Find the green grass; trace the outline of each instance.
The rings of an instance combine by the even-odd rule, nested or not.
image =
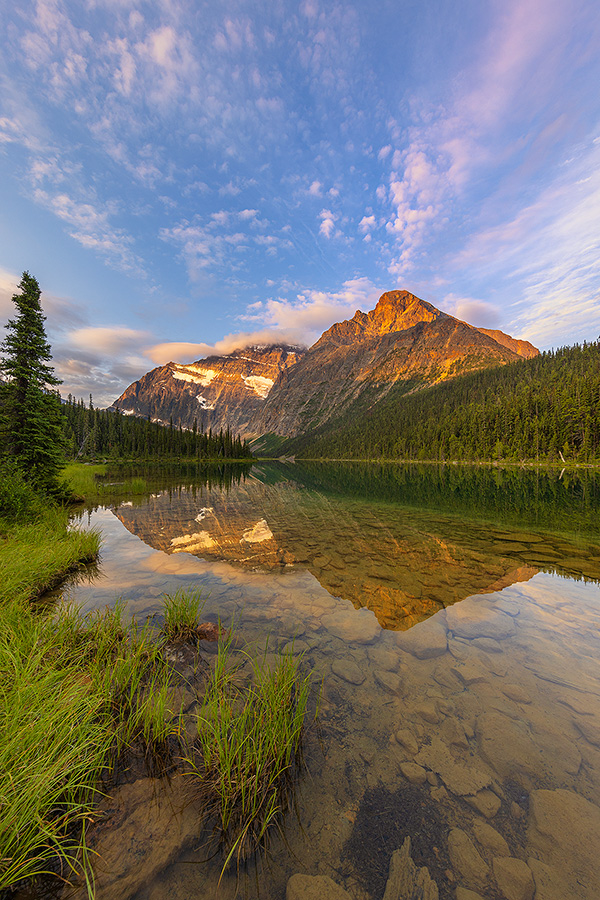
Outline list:
[[[279,654],[273,669],[243,653],[252,663],[253,681],[244,691],[236,688],[236,665],[230,637],[220,642],[213,675],[207,686],[198,718],[198,736],[187,762],[189,771],[196,780],[208,819],[214,821],[225,851],[223,871],[234,858],[238,865],[264,845],[271,829],[280,824],[288,805],[300,754],[305,715],[310,691],[310,675],[300,676],[299,661],[289,654]]]
[[[200,590],[191,590],[179,589],[173,594],[163,594],[164,620],[161,631],[167,641],[175,643],[181,643],[192,641],[198,637],[197,630],[200,614],[206,602]]]
[[[178,712],[174,707],[172,675],[162,656],[156,635],[149,625],[124,624],[122,607],[83,615],[74,607],[63,609],[53,617],[36,615],[27,603],[12,602],[0,607],[0,892],[22,880],[58,870],[65,879],[76,872],[83,872],[90,887],[94,881],[85,848],[85,825],[93,816],[102,784],[110,783],[113,770],[131,751],[151,762],[164,764],[170,753],[170,738],[177,738],[179,729]]]
[[[34,599],[55,586],[68,574],[97,558],[101,541],[99,532],[92,530],[67,529],[68,513],[60,508],[45,508],[33,521],[26,524],[14,524],[0,519],[0,605],[12,600]]]

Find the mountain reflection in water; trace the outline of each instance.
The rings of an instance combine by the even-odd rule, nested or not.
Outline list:
[[[209,560],[223,560],[253,571],[275,572],[299,567],[310,571],[330,594],[372,610],[384,629],[405,629],[469,595],[491,592],[528,579],[541,570],[595,581],[600,579],[600,546],[597,542],[598,479],[590,472],[579,475],[455,467],[337,464],[277,464],[257,464],[250,470],[223,467],[196,474],[182,473],[178,483],[113,508],[125,527],[152,548],[169,553],[185,552]]]
[[[139,779],[111,791],[107,828],[92,840],[98,900],[183,900],[219,896],[220,900],[284,900],[290,878],[298,873],[331,878],[355,900],[382,900],[393,853],[410,837],[414,862],[429,869],[443,900],[470,896],[496,900],[510,896],[543,900],[598,900],[600,885],[597,859],[600,837],[600,587],[598,532],[599,482],[594,472],[564,473],[429,466],[255,463],[251,466],[110,472],[107,482],[143,474],[148,486],[147,496],[120,494],[89,514],[88,522],[102,531],[101,569],[90,584],[76,583],[60,592],[63,601],[96,610],[120,597],[139,622],[161,615],[163,594],[189,588],[203,592],[206,620],[232,623],[246,652],[272,663],[280,651],[296,654],[319,686],[319,728],[306,730],[305,768],[283,836],[274,832],[268,853],[239,876],[234,866],[221,877],[222,857],[207,861],[199,842],[200,806],[181,779]],[[60,900],[86,900],[85,885],[60,894]],[[17,900],[42,900],[40,891]]]

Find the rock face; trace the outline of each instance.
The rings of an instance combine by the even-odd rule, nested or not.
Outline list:
[[[499,330],[481,329],[478,330],[487,335],[495,340],[500,344],[515,352],[520,356],[524,358],[533,358],[539,355],[539,350],[527,341],[517,339],[513,338]]]
[[[466,372],[515,361],[524,355],[536,355],[538,351],[501,333],[487,333],[446,314],[406,291],[390,291],[382,295],[375,309],[367,314],[358,311],[353,318],[329,328],[296,365],[282,372],[255,424],[256,434],[273,432],[280,435],[293,436],[319,426],[347,411],[361,399],[370,405],[383,398],[396,382],[405,382],[407,390],[429,385]]]
[[[406,291],[390,291],[383,294],[374,310],[366,314],[358,310],[352,319],[331,326],[308,351],[288,346],[254,347],[234,351],[225,357],[210,357],[184,366],[173,362],[153,370],[131,385],[112,406],[126,414],[145,415],[168,425],[171,416],[175,425],[192,428],[195,420],[202,430],[228,428],[246,438],[269,433],[293,437],[338,417],[356,405],[377,403],[400,381],[410,391],[471,371],[534,356],[539,352],[532,345],[496,331],[478,329],[447,314]]]
[[[264,405],[274,383],[282,371],[295,364],[305,351],[297,347],[281,346],[241,348],[226,356],[210,357],[185,365],[172,362],[151,371],[129,386],[111,407],[125,413],[151,418],[164,424],[169,424],[171,417],[176,427],[192,428],[195,421],[201,431],[227,429],[243,436],[253,433],[252,423]]]

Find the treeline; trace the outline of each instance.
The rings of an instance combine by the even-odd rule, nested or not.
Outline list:
[[[385,399],[369,407],[353,408],[338,420],[316,431],[284,443],[279,451],[303,457],[493,461],[498,460],[558,462],[595,462],[600,460],[600,341],[543,353],[538,357],[470,374],[406,395],[401,384],[392,389]]]
[[[244,459],[252,456],[248,443],[231,434],[230,429],[204,433],[199,431],[196,422],[191,430],[185,430],[172,424],[168,426],[135,416],[126,416],[118,411],[95,409],[91,398],[87,407],[83,400],[77,400],[70,395],[62,407],[65,424],[66,454],[69,459],[102,457],[119,458],[153,459],[164,457],[207,459]]]

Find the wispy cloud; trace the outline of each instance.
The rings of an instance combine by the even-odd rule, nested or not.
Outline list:
[[[498,328],[500,323],[500,310],[495,304],[475,298],[458,296],[451,293],[447,295],[439,305],[441,309],[453,316],[476,327],[489,328]]]
[[[572,340],[595,339],[600,333],[600,137],[594,139],[561,169],[554,182],[512,218],[475,233],[455,261],[456,267],[483,281],[497,281],[497,296],[505,296],[505,316],[511,320],[518,335],[544,347],[563,344],[567,336]]]
[[[474,61],[458,74],[442,105],[435,108],[421,101],[414,106],[415,123],[408,129],[407,144],[395,121],[391,126],[399,145],[392,155],[389,182],[377,195],[394,211],[387,224],[388,234],[395,239],[397,250],[393,252],[388,267],[395,276],[404,274],[416,265],[426,243],[437,232],[446,227],[457,201],[476,188],[474,180],[495,169],[496,183],[510,159],[517,159],[525,146],[534,140],[535,130],[529,124],[543,105],[552,103],[555,85],[569,67],[576,68],[577,59],[567,37],[573,14],[569,0],[548,3],[543,0],[512,0],[493,9],[494,21],[487,38],[474,55]],[[545,133],[545,140],[558,143],[562,136],[558,130]],[[379,155],[385,160],[389,154],[387,145]]]
[[[256,330],[233,332],[214,344],[190,342],[166,342],[152,346],[147,354],[159,365],[169,361],[186,361],[212,355],[223,355],[235,349],[261,344],[282,343],[303,346],[309,346],[316,341],[324,330],[336,322],[352,316],[359,309],[364,311],[373,308],[382,291],[363,277],[346,281],[339,292],[326,292],[311,290],[298,293],[294,299],[273,298],[250,305],[246,314],[240,318],[261,324]]]
[[[279,234],[267,233],[271,225],[256,209],[220,210],[205,218],[197,216],[191,221],[184,220],[169,228],[162,228],[160,234],[162,240],[178,247],[191,279],[198,280],[204,272],[227,269],[229,275],[247,266],[250,259],[258,249],[271,256],[281,249],[289,250],[293,247],[283,228]]]
[[[84,247],[95,250],[118,269],[143,277],[144,271],[142,264],[133,249],[134,239],[122,229],[114,227],[109,218],[116,213],[116,203],[100,208],[102,204],[95,198],[86,201],[74,198],[64,190],[59,192],[36,188],[33,193],[33,197],[39,205],[49,210],[69,226],[69,235]]]

